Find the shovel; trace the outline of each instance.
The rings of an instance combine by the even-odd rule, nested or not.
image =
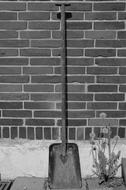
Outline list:
[[[65,3],[58,4],[59,7],[60,5],[61,15],[61,26],[62,42],[61,63],[61,67],[62,67],[61,71],[62,81],[61,79],[62,85],[62,122],[61,137],[62,143],[59,143],[50,145],[49,150],[49,166],[48,177],[49,187],[52,189],[66,189],[81,188],[82,184],[81,177],[80,165],[78,148],[77,144],[73,143],[68,143],[67,140],[67,94],[66,96],[67,89],[66,85],[67,81],[67,77],[66,72],[67,72],[66,57],[66,25],[65,6],[69,5]]]

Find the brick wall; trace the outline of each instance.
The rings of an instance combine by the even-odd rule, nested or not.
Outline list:
[[[57,13],[59,10],[54,1],[43,0],[43,1],[28,0],[8,1],[0,1],[0,117],[0,136],[6,138],[11,138],[48,139],[56,139],[60,137],[61,117],[61,98],[60,53],[61,41],[60,22],[57,18]],[[70,1],[71,5],[65,9],[73,16],[67,20],[67,35],[68,57],[67,61],[68,67],[68,97],[69,101],[68,104],[69,110],[68,114],[69,118],[68,122],[69,128],[69,139],[75,139],[80,140],[89,139],[89,134],[93,128],[97,136],[103,122],[100,118],[100,113],[104,112],[108,115],[104,124],[111,123],[112,129],[112,135],[116,135],[117,126],[120,126],[118,132],[121,138],[125,138],[126,112],[126,105],[125,101],[126,83],[126,26],[125,22],[126,16],[126,5],[125,1],[115,0],[110,1],[86,0],[79,0],[74,2]]]

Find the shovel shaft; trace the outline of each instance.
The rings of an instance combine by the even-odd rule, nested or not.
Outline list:
[[[61,10],[61,29],[62,43],[61,60],[61,66],[62,70],[61,68],[62,82],[62,130],[61,134],[62,144],[62,153],[64,157],[66,155],[67,143],[67,92],[66,94],[67,90],[67,85],[66,87],[67,82],[67,78],[66,73],[67,73],[66,58],[66,29],[65,12],[65,4],[61,4],[60,8]]]

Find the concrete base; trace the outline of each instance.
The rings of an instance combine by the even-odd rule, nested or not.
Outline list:
[[[16,178],[12,185],[10,190],[50,190],[50,188],[48,186],[48,180],[46,179],[35,177],[20,177]],[[86,185],[85,180],[82,180],[82,187],[78,189],[74,188],[75,189],[68,189],[71,190],[86,190]],[[56,189],[54,190],[58,190],[60,189]],[[63,189],[61,190],[65,190],[67,189]]]
[[[33,177],[18,177],[13,183],[13,185],[12,185],[10,190],[45,190],[45,180],[43,178]]]

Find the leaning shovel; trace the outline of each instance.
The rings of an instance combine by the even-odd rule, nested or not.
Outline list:
[[[61,14],[61,25],[62,43],[61,60],[61,64],[62,70],[61,68],[62,84],[62,124],[61,137],[62,143],[52,144],[49,148],[49,174],[48,172],[49,178],[49,187],[52,189],[65,189],[80,188],[81,186],[81,176],[80,165],[78,147],[76,144],[67,142],[67,92],[67,84],[67,77],[66,52],[66,31],[65,10],[65,6],[68,4],[63,3],[57,5],[60,6]]]

